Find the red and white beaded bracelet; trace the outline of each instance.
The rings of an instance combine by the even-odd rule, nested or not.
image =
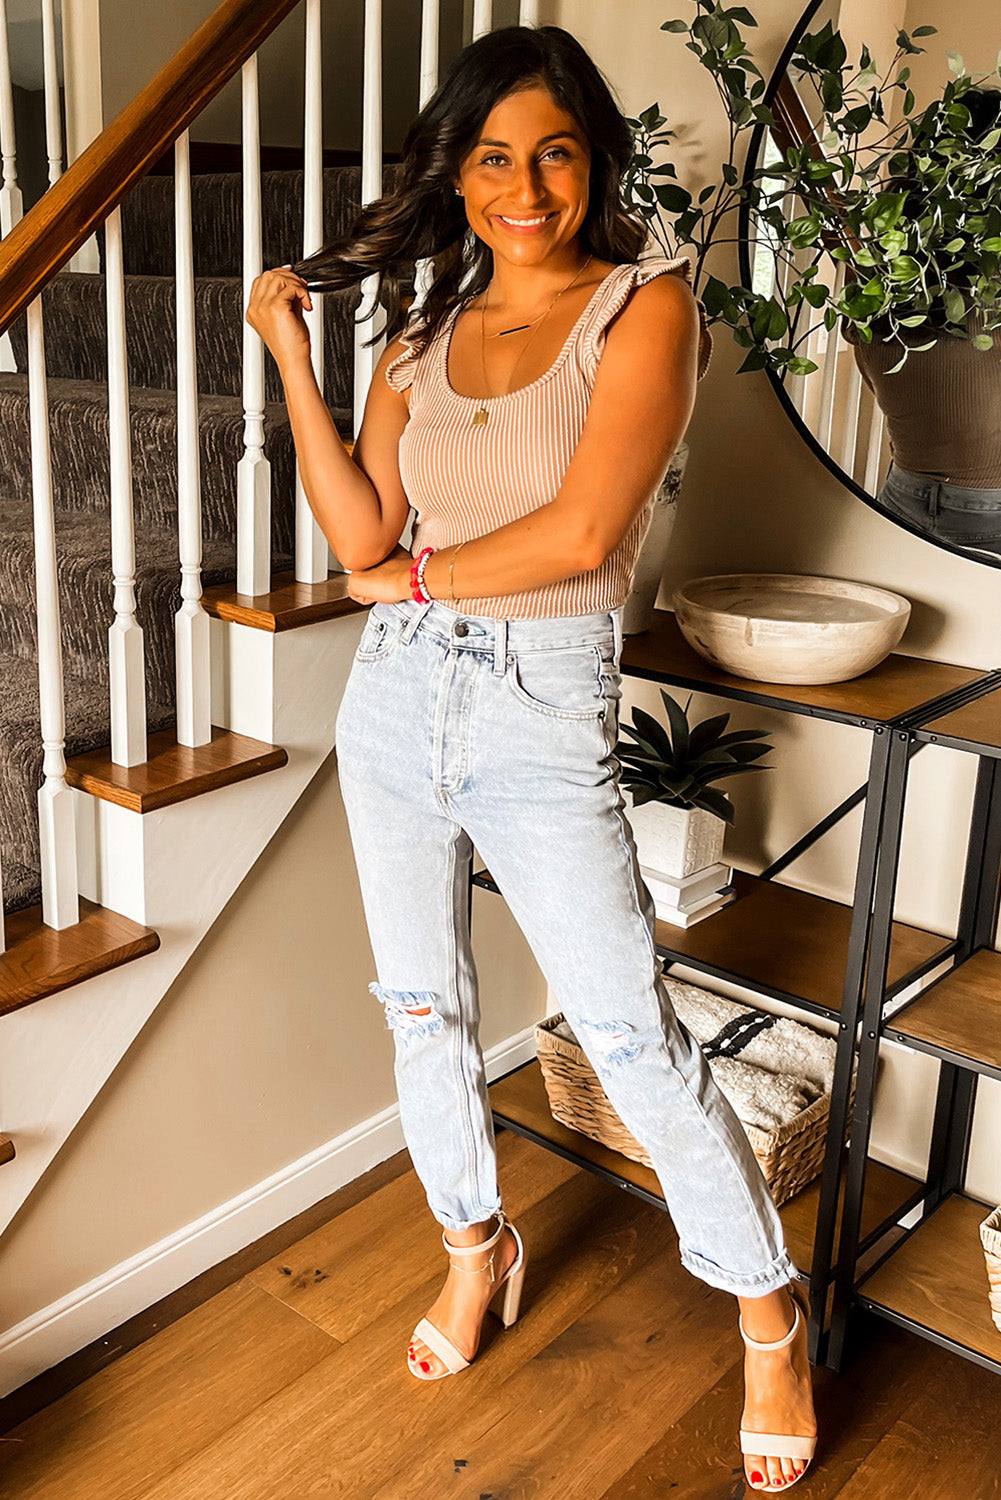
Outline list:
[[[427,545],[419,553],[410,570],[411,595],[415,601],[429,603],[434,602],[424,586],[424,572],[429,558],[433,553],[435,549]]]

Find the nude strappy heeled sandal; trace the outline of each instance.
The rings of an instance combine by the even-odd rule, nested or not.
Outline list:
[[[487,1270],[493,1278],[494,1255],[505,1225],[512,1232],[518,1248],[516,1257],[501,1279],[488,1305],[488,1311],[496,1312],[505,1328],[517,1321],[526,1260],[523,1243],[516,1228],[501,1209],[497,1215],[499,1221],[497,1231],[488,1239],[475,1245],[459,1246],[451,1244],[442,1230],[442,1240],[454,1268],[468,1274],[479,1274]],[[412,1341],[419,1339],[425,1343],[447,1368],[436,1374],[424,1374],[415,1367],[415,1362],[408,1357],[408,1368],[415,1377],[422,1380],[440,1379],[465,1369],[470,1363],[443,1333],[424,1317],[414,1330]],[[452,1258],[478,1255],[485,1251],[491,1252],[483,1266],[473,1268],[459,1264]],[[499,1312],[495,1305],[503,1293],[503,1301]]]
[[[742,1454],[752,1453],[764,1457],[777,1457],[805,1461],[806,1465],[801,1473],[779,1485],[771,1484],[758,1487],[764,1492],[783,1492],[804,1476],[814,1455],[817,1440],[815,1436],[758,1432],[741,1427],[739,1431]],[[795,1312],[794,1323],[785,1337],[773,1342],[763,1342],[752,1339],[746,1334],[741,1318],[739,1322],[741,1337],[746,1345],[757,1350],[778,1350],[789,1345],[797,1335],[803,1315],[809,1310],[809,1303],[802,1300],[808,1295],[797,1283],[789,1283]]]

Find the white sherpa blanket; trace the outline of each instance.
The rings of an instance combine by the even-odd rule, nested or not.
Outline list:
[[[713,993],[665,976],[676,1014],[707,1053],[712,1076],[742,1122],[768,1132],[791,1122],[824,1093],[831,1089],[836,1041],[790,1018],[773,1017]],[[565,1018],[555,1029],[556,1033],[581,1045]]]

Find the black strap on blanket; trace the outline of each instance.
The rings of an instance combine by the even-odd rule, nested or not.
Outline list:
[[[736,1057],[757,1036],[776,1022],[777,1016],[754,1011],[748,1011],[730,1021],[712,1038],[701,1047],[707,1058],[724,1057]]]

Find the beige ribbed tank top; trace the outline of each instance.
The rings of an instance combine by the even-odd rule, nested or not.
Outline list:
[[[450,311],[436,336],[420,354],[410,345],[386,367],[386,380],[395,390],[411,389],[408,420],[399,443],[400,472],[406,494],[417,511],[412,550],[414,556],[425,544],[439,549],[481,536],[554,500],[581,434],[609,323],[636,287],[664,273],[680,274],[691,284],[690,259],[684,257],[620,264],[598,284],[550,368],[535,381],[489,400],[489,422],[474,427],[472,417],[481,399],[457,394],[450,385],[447,366],[451,332],[464,300]],[[497,596],[461,597],[456,606],[472,614],[514,618],[570,615],[620,607],[629,595],[637,553],[650,520],[653,493],[617,547],[600,567],[533,590]],[[705,374],[712,346],[702,303],[698,375]]]

